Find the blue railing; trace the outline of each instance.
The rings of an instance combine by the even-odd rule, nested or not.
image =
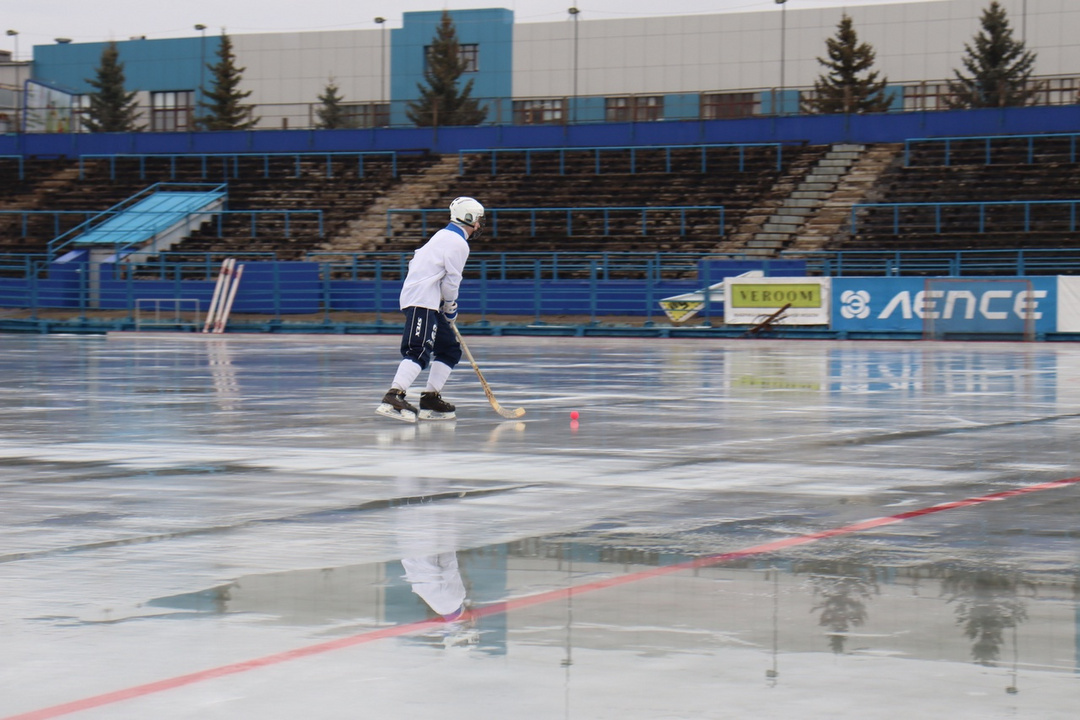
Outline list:
[[[17,163],[18,178],[20,181],[25,179],[24,166],[24,159],[23,155],[4,154],[6,155],[0,155],[0,160],[15,160]]]
[[[262,160],[263,176],[268,177],[270,173],[270,163],[273,158],[288,158],[293,160],[295,177],[300,177],[302,161],[308,157],[324,160],[326,177],[333,177],[333,161],[337,159],[355,159],[358,175],[364,177],[365,169],[364,158],[385,157],[390,158],[393,178],[398,176],[397,151],[366,151],[364,152],[321,152],[273,153],[183,153],[169,154],[163,153],[141,154],[84,154],[79,156],[79,178],[84,179],[86,160],[109,160],[110,179],[116,179],[116,161],[126,159],[138,160],[140,180],[146,178],[146,160],[169,159],[170,179],[176,179],[177,159],[189,160],[196,159],[201,162],[201,177],[208,178],[209,162],[219,162],[224,179],[239,177],[241,158],[254,158]]]
[[[554,315],[576,315],[579,327],[595,326],[605,316],[634,316],[651,326],[653,317],[664,317],[657,303],[663,298],[698,290],[721,280],[723,272],[708,261],[752,260],[744,256],[642,254],[634,258],[613,253],[605,257],[565,257],[499,258],[494,254],[472,258],[461,288],[461,304],[468,316],[462,321],[473,327],[486,325],[493,316],[530,317],[529,327],[541,327]],[[372,326],[389,329],[399,325],[398,295],[409,255],[391,254],[353,260],[358,269],[354,276],[342,271],[348,261],[293,263],[265,262],[267,255],[247,254],[239,257],[246,267],[233,311],[235,323],[257,323],[264,331],[282,327],[289,316],[303,316],[299,324],[334,326],[336,332],[369,331]],[[222,255],[205,255],[195,260],[93,264],[80,261],[51,265],[41,259],[0,258],[0,308],[28,309],[31,320],[45,309],[76,310],[83,319],[93,310],[126,311],[128,317],[102,321],[116,328],[131,327],[137,307],[148,301],[178,308],[206,309],[211,299]],[[869,252],[815,253],[791,255],[807,260],[810,274],[842,275],[999,276],[1053,275],[1080,271],[1080,249],[1047,251]],[[708,303],[694,324],[707,326],[723,313],[722,303]],[[687,270],[678,277],[666,276],[677,265]],[[515,266],[515,277],[505,277],[504,266]]]
[[[995,144],[1012,143],[1021,140],[1026,142],[1026,163],[1035,163],[1036,141],[1044,142],[1059,139],[1068,140],[1068,152],[1061,154],[1061,158],[1073,163],[1077,162],[1077,141],[1080,135],[1076,133],[1049,133],[1033,135],[960,136],[952,137],[926,138],[912,138],[904,141],[904,166],[911,166],[911,149],[913,144],[942,144],[944,153],[943,162],[945,166],[951,165],[954,145],[958,143],[968,145],[979,141],[983,146],[983,164],[988,165],[992,164],[992,150]]]
[[[313,217],[318,236],[324,235],[324,210],[299,210],[253,209],[251,210],[214,210],[216,237],[220,238],[225,237],[223,224],[225,218],[246,216],[250,219],[248,237],[258,237],[260,233],[259,219],[269,217],[283,217],[285,237],[291,237],[295,227],[295,218]],[[87,220],[105,215],[114,216],[124,212],[120,210],[92,211],[88,210],[66,211],[24,210],[0,210],[0,216],[15,216],[20,218],[21,237],[28,237],[30,220],[35,217],[53,217],[53,236],[56,237],[84,224]],[[82,218],[80,222],[65,228],[62,218]],[[211,213],[202,211],[186,214],[182,219],[186,220]]]
[[[952,251],[921,250],[813,252],[785,253],[785,257],[789,256],[807,260],[809,274],[834,277],[889,276],[935,276],[950,277],[973,276],[1031,276],[1035,275],[1080,274],[1080,249],[1061,248],[1055,249],[956,250]]]
[[[723,144],[640,146],[622,146],[506,148],[463,149],[459,151],[459,176],[465,173],[465,155],[490,154],[490,175],[498,175],[498,155],[524,155],[525,173],[530,176],[533,172],[532,161],[535,156],[556,154],[558,158],[558,174],[565,175],[567,170],[567,153],[575,154],[588,153],[593,154],[593,173],[602,175],[602,158],[616,153],[628,155],[629,173],[636,174],[639,153],[663,151],[665,160],[665,173],[673,173],[672,152],[698,151],[697,172],[706,173],[709,167],[708,150],[737,149],[738,172],[744,172],[746,164],[746,150],[753,148],[767,148],[775,150],[775,170],[782,171],[783,143],[729,143]]]
[[[676,279],[689,277],[696,273],[703,256],[696,253],[657,252],[653,253],[615,252],[586,253],[582,252],[520,253],[472,252],[465,272],[467,276],[501,281],[524,275],[537,276],[545,280],[557,280],[581,275],[594,267],[602,280],[639,277],[652,273],[657,278]],[[313,252],[306,255],[307,260],[325,265],[338,277],[354,280],[382,277],[403,280],[407,272],[410,255],[405,253],[345,253]]]
[[[100,214],[102,211],[92,210],[0,210],[0,217],[14,216],[20,219],[21,236],[27,238],[31,219],[42,217],[52,217],[52,233],[54,237],[59,235],[68,228],[69,223],[61,223],[63,219],[72,218],[70,219],[81,218],[81,221],[75,223],[76,225]]]
[[[932,229],[936,233],[941,233],[943,226],[942,211],[949,208],[971,209],[975,211],[973,216],[961,217],[961,221],[974,223],[973,231],[981,234],[986,232],[987,210],[993,208],[1017,209],[1022,211],[1022,232],[1030,232],[1032,223],[1032,209],[1036,210],[1056,206],[1067,208],[1067,218],[1058,218],[1063,224],[1062,231],[1075,232],[1077,228],[1077,205],[1080,200],[1014,200],[1010,201],[954,202],[882,203],[861,203],[853,205],[850,214],[850,229],[852,234],[857,234],[859,230],[858,214],[862,211],[874,209],[892,209],[892,234],[899,234],[902,225],[905,229],[918,228]],[[927,217],[926,222],[920,223],[910,217],[913,214],[925,217],[929,214],[922,214],[918,211],[932,211],[932,221]],[[901,223],[901,210],[915,210],[909,214]]]
[[[485,234],[491,237],[498,237],[498,219],[500,215],[517,214],[527,214],[529,218],[529,236],[536,236],[538,216],[557,214],[564,218],[566,236],[574,237],[574,220],[576,214],[601,215],[604,236],[610,234],[613,213],[640,215],[640,235],[648,235],[648,222],[650,213],[654,219],[661,213],[678,213],[680,225],[680,234],[687,234],[687,212],[706,212],[717,213],[716,235],[725,236],[725,210],[723,205],[704,205],[700,206],[624,206],[590,207],[513,208],[487,209],[485,217],[486,223]],[[440,208],[387,209],[386,235],[393,238],[392,215],[421,216],[421,234],[426,236],[429,230],[428,215],[434,215],[440,227],[447,222],[447,210]]]

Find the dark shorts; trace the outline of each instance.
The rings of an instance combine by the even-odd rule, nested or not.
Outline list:
[[[462,352],[461,347],[449,323],[442,314],[435,310],[419,307],[410,307],[403,310],[405,321],[400,350],[403,358],[408,358],[419,364],[423,370],[433,358],[453,368],[460,362]]]

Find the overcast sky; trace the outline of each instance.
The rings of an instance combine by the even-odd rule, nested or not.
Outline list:
[[[315,31],[375,28],[374,17],[385,16],[389,27],[400,27],[403,12],[501,7],[513,10],[517,23],[557,21],[567,19],[567,8],[575,4],[581,11],[580,20],[761,10],[780,11],[774,0],[574,0],[452,0],[224,0],[184,0],[168,3],[151,0],[106,0],[97,3],[84,0],[5,0],[0,18],[5,30],[16,30],[19,59],[30,59],[32,46],[51,43],[58,37],[72,38],[76,43],[128,39],[132,37],[165,38],[197,36],[194,24],[204,24],[216,34],[224,26],[230,34],[296,31]],[[858,5],[895,3],[901,0],[788,0],[788,11],[802,7],[850,7]],[[0,49],[16,50],[16,38],[0,34]]]

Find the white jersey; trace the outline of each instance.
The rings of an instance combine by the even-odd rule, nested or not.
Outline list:
[[[416,251],[409,263],[409,269],[400,294],[400,308],[417,307],[439,310],[443,301],[457,301],[462,274],[470,249],[466,239],[466,231],[453,223],[437,232],[421,247]]]

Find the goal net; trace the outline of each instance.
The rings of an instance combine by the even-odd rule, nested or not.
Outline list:
[[[1036,337],[1035,322],[1037,318],[1037,305],[1030,280],[1016,278],[994,279],[933,278],[925,280],[921,303],[916,303],[921,307],[923,324],[923,340],[1015,340],[1034,341]]]

